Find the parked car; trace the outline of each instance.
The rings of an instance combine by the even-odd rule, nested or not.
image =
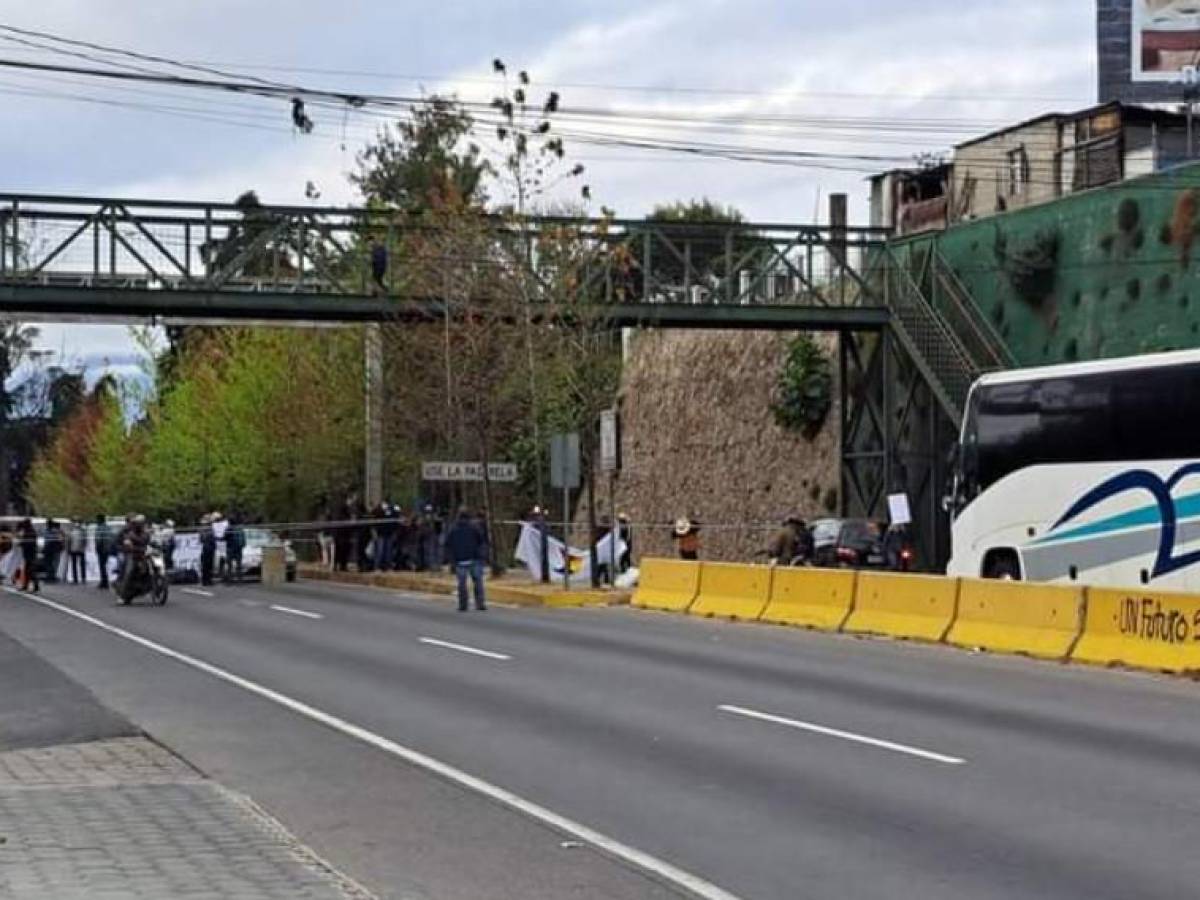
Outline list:
[[[898,531],[893,543],[888,541],[888,526],[884,523],[866,519],[827,519],[813,523],[814,535],[814,564],[823,567],[886,569],[907,571],[913,568],[915,561],[914,550],[905,531]],[[819,525],[824,530],[819,541],[816,530]]]
[[[827,567],[834,564],[835,556],[834,550],[844,521],[835,517],[814,520],[807,525],[812,539],[813,555],[812,564]]]

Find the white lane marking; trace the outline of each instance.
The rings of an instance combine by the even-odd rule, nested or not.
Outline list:
[[[300,610],[278,605],[270,605],[269,609],[279,612],[306,618],[319,620],[324,618],[324,615]]]
[[[962,765],[966,763],[965,759],[950,756],[911,746],[844,731],[798,720],[790,719],[737,706],[724,705],[717,707],[720,711],[753,719],[878,748],[950,765]]]
[[[513,658],[507,655],[454,643],[427,637],[421,637],[418,642],[430,645],[435,646],[460,652],[503,661],[508,661]]]
[[[687,871],[550,810],[507,790],[359,726],[252,681],[86,614],[41,597],[31,596],[30,600],[70,616],[240,688],[463,787],[591,845],[646,872],[684,888],[703,900],[741,900],[737,896]],[[4,586],[6,592],[22,597],[23,593]]]
[[[217,596],[212,592],[194,588],[182,588],[180,592],[192,595],[212,598]]]

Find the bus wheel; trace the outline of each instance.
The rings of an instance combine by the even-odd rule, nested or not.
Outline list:
[[[989,553],[985,560],[982,573],[982,577],[986,579],[1017,581],[1022,580],[1019,561],[1015,553],[1010,550],[996,550]]]

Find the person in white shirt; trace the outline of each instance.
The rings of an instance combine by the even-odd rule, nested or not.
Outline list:
[[[216,545],[216,570],[218,578],[224,578],[225,568],[227,564],[226,543],[226,536],[229,524],[221,511],[215,511],[211,514],[212,530]]]

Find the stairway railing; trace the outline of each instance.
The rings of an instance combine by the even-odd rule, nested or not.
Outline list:
[[[971,353],[950,324],[934,307],[914,279],[908,268],[899,261],[889,248],[885,268],[885,301],[894,315],[893,327],[949,416],[956,424],[960,423],[967,396],[972,383],[985,369],[976,363]]]
[[[936,246],[932,250],[931,268],[936,312],[943,315],[969,352],[975,367],[982,372],[1016,367],[1017,362],[1004,339],[971,298],[970,292]]]

